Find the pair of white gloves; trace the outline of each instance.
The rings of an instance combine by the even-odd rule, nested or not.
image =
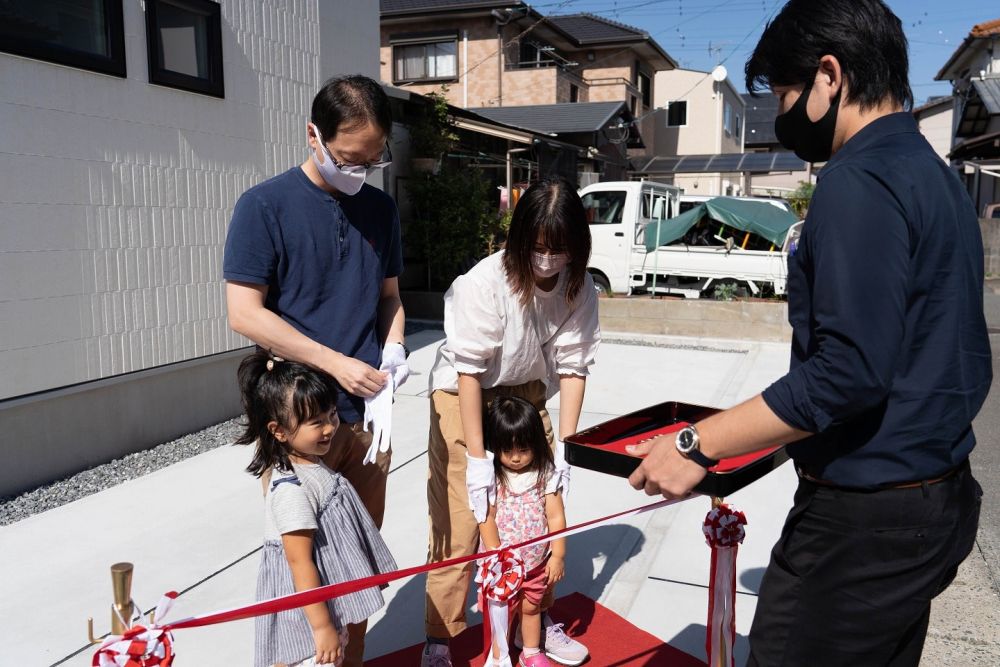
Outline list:
[[[496,477],[494,465],[494,456],[493,452],[485,451],[485,458],[477,458],[470,455],[466,451],[467,463],[466,483],[470,507],[474,514],[478,523],[485,522],[489,505],[495,503],[496,497]],[[571,472],[571,468],[565,458],[564,445],[561,440],[556,439],[554,456],[555,464],[554,474],[558,479],[556,487],[560,489],[564,505],[568,499]]]
[[[388,372],[389,376],[384,387],[372,397],[365,398],[365,412],[363,418],[363,429],[372,433],[372,442],[363,460],[365,464],[374,463],[379,452],[385,452],[389,449],[391,437],[393,394],[406,381],[410,373],[406,358],[406,352],[402,343],[391,343],[384,346],[379,371]]]

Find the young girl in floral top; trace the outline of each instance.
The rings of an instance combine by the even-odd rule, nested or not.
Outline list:
[[[498,548],[501,544],[516,544],[565,527],[566,521],[551,449],[548,445],[541,416],[531,402],[518,397],[498,397],[489,406],[484,425],[484,445],[493,455],[498,484],[495,501],[490,506],[486,522],[481,527],[481,538],[486,549]],[[552,663],[540,648],[542,623],[540,605],[545,591],[564,577],[565,539],[561,538],[520,549],[520,556],[524,560],[527,573],[519,594],[518,608],[520,612],[523,647],[519,662],[522,667],[551,667]]]

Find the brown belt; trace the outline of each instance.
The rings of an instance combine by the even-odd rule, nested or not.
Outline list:
[[[943,482],[952,477],[967,466],[967,461],[938,477],[921,481],[897,483],[891,483],[877,486],[874,490],[907,489],[919,488]],[[832,488],[840,488],[849,490],[853,487],[848,487],[815,477],[807,473],[800,469],[797,469],[798,476],[803,479],[817,485]]]

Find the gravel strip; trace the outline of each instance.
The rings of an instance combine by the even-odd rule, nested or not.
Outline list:
[[[69,477],[15,496],[0,497],[0,526],[8,525],[38,513],[55,508],[179,462],[185,459],[233,442],[242,431],[241,417],[218,424],[144,451],[134,453],[88,469]],[[417,320],[406,324],[405,334],[410,335],[422,330],[443,328],[441,322]]]
[[[218,424],[144,451],[134,453],[88,469],[69,477],[24,493],[17,496],[0,498],[0,526],[7,525],[44,511],[49,510],[177,463],[185,459],[233,442],[242,431],[241,417]]]

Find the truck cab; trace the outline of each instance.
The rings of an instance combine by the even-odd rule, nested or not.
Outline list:
[[[583,188],[580,192],[590,229],[592,240],[592,253],[588,268],[599,291],[630,294],[632,283],[629,264],[635,246],[642,245],[645,226],[654,221],[668,219],[679,214],[679,189],[668,185],[645,181],[598,182]]]

